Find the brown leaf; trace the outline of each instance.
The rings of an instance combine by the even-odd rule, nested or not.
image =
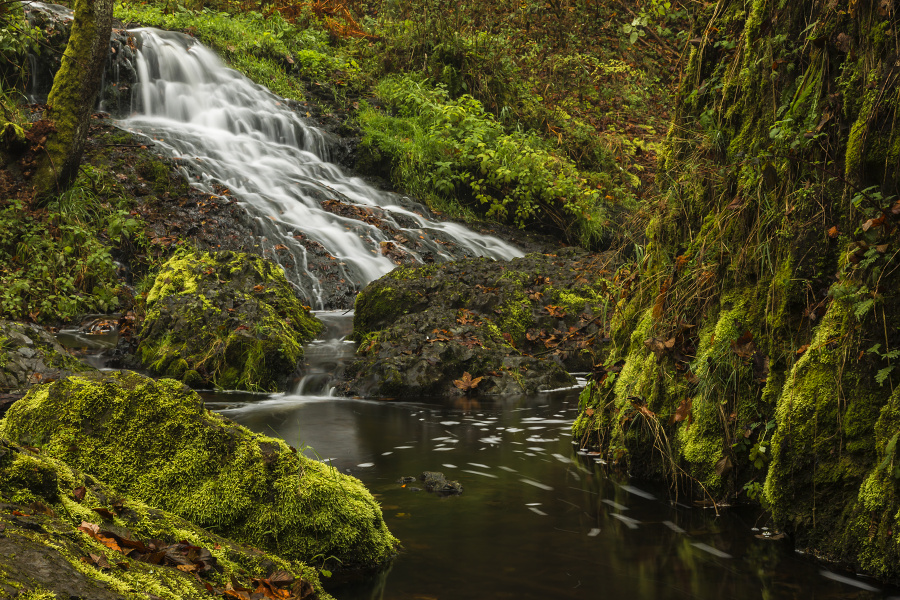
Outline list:
[[[73,495],[75,499],[79,502],[83,501],[85,497],[86,493],[86,488],[84,485],[73,490]]]
[[[839,234],[837,226],[832,226],[827,232],[828,237],[833,239],[837,237]]]
[[[682,400],[672,417],[672,422],[688,421],[688,423],[692,422],[692,398],[689,397]]]
[[[545,309],[551,317],[564,318],[567,314],[563,308],[559,306],[553,305],[548,305],[544,307]]]
[[[513,339],[510,333],[503,333],[502,335],[504,339],[508,344],[514,348],[516,347]]]
[[[99,526],[95,524],[84,521],[82,521],[81,525],[77,529],[82,531],[92,537],[96,538],[96,536],[99,532]]]
[[[688,371],[685,376],[688,382],[692,384],[698,384],[700,383],[700,379],[696,374],[691,371]]]
[[[178,564],[180,565],[176,565],[176,569],[177,569],[184,572],[193,572],[197,569],[196,568],[193,564],[182,565]]]
[[[805,344],[796,350],[796,354],[799,356],[803,354],[808,350],[809,346],[809,344]]]
[[[461,379],[454,380],[454,385],[459,389],[463,391],[468,391],[476,388],[479,382],[484,378],[480,376],[473,379],[470,373],[466,371],[463,375]]]
[[[265,286],[259,284],[253,287],[253,291],[258,292],[264,291],[265,290]]]
[[[96,513],[102,517],[106,520],[112,520],[115,515],[109,510],[103,507],[98,507],[91,509]]]
[[[105,556],[92,553],[89,553],[90,558],[95,565],[102,569],[110,569],[112,568],[110,564],[105,557]]]
[[[733,352],[738,356],[742,358],[750,358],[755,350],[755,347],[752,341],[753,339],[753,334],[749,331],[745,331],[740,337],[731,344]]]
[[[269,581],[273,584],[278,586],[289,585],[294,582],[295,578],[291,573],[285,570],[277,570],[269,577]]]
[[[120,553],[124,552],[123,551],[114,538],[104,535],[101,533],[96,535],[96,539],[102,543],[110,549]]]
[[[594,409],[590,407],[589,407],[585,409],[584,413],[588,416],[592,416],[594,413]]]

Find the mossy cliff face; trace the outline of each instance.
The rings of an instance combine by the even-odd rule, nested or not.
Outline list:
[[[405,397],[423,394],[450,395],[478,392],[488,394],[530,393],[574,384],[574,379],[565,371],[588,371],[603,340],[606,323],[608,258],[570,249],[551,255],[532,254],[506,263],[477,258],[438,266],[397,269],[369,285],[357,298],[353,334],[360,343],[357,361],[348,369],[350,380],[344,391],[355,394]],[[466,382],[483,377],[472,385]]]
[[[895,61],[898,15],[861,1],[847,6],[755,0],[750,3],[723,1],[705,8],[692,44],[663,158],[663,196],[647,217],[641,283],[617,306],[604,367],[582,397],[583,410],[573,428],[585,443],[598,445],[638,475],[691,484],[695,494],[721,500],[761,502],[802,547],[885,578],[900,577],[893,532],[897,530],[895,409],[900,341],[899,255],[900,128],[896,127],[900,98]]]
[[[177,516],[121,494],[95,478],[34,450],[25,449],[0,437],[0,521],[4,528],[0,540],[0,597],[60,598],[79,597],[101,600],[147,598],[147,594],[167,600],[209,598],[204,583],[220,590],[234,580],[249,588],[252,578],[265,579],[280,569],[306,583],[313,594],[307,598],[330,598],[323,592],[315,569],[236,542],[201,528]],[[135,559],[135,554],[126,555],[122,549],[110,546],[79,528],[85,522],[95,525],[111,540],[110,534],[148,544],[157,539],[162,547],[184,541],[197,548],[209,550],[216,567],[203,573],[201,580],[193,573],[170,566]],[[103,558],[99,565],[90,555]],[[104,518],[96,509],[109,511]]]
[[[381,566],[393,557],[396,541],[385,526],[378,504],[358,480],[301,455],[280,440],[258,435],[204,409],[198,395],[170,378],[157,381],[132,373],[75,377],[35,389],[12,406],[0,426],[0,435],[22,444],[41,447],[43,453],[103,480],[119,492],[243,543],[258,547],[284,558],[334,566],[350,571]]]
[[[295,376],[303,353],[302,343],[314,338],[323,327],[297,299],[282,270],[276,265],[256,256],[233,252],[208,253],[180,251],[162,267],[146,300],[146,314],[140,336],[138,354],[144,365],[157,374],[178,379],[193,387],[276,391],[285,387]]]

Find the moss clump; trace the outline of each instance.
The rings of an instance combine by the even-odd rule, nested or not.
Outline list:
[[[44,452],[74,467],[97,476],[121,492],[238,541],[262,548],[290,560],[337,559],[344,569],[372,568],[386,563],[394,554],[396,541],[385,526],[379,507],[359,480],[341,474],[326,465],[306,458],[279,440],[259,435],[205,410],[198,395],[173,379],[153,380],[128,372],[108,376],[72,377],[35,390],[14,405],[0,424],[0,434],[20,443],[42,446]]]
[[[256,256],[227,252],[211,254],[182,250],[162,267],[146,300],[146,315],[141,332],[138,354],[145,365],[155,373],[175,378],[193,387],[212,386],[225,389],[276,390],[292,378],[303,355],[302,343],[314,338],[323,326],[298,300],[284,274],[278,267]]]
[[[20,590],[18,598],[61,598],[80,597],[110,600],[114,598],[140,599],[149,594],[167,600],[209,597],[203,583],[220,589],[235,580],[249,586],[251,577],[264,578],[281,569],[308,582],[320,598],[330,598],[323,591],[314,568],[238,543],[199,527],[169,512],[151,507],[131,497],[126,497],[97,479],[46,455],[33,452],[0,438],[0,499],[6,509],[0,519],[4,527],[4,552],[0,557],[0,596],[11,587]],[[202,581],[192,573],[180,571],[174,567],[142,561],[100,541],[79,528],[85,522],[95,524],[102,531],[133,540],[166,545],[183,541],[210,552],[215,561],[215,568],[202,574]],[[104,558],[111,567],[102,569],[94,562],[81,559],[91,555]],[[101,517],[95,509],[107,509],[109,517]]]

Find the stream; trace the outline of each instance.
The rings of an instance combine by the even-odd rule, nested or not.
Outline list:
[[[687,498],[673,498],[666,489],[608,473],[601,460],[574,445],[569,428],[576,414],[578,390],[566,390],[527,397],[435,399],[407,402],[331,397],[329,374],[339,374],[354,347],[343,339],[352,326],[352,314],[319,313],[327,332],[307,349],[308,375],[298,384],[303,393],[267,395],[210,392],[203,394],[210,408],[257,432],[282,438],[305,453],[361,480],[381,502],[388,527],[404,544],[391,569],[374,580],[331,590],[338,600],[388,599],[403,600],[513,598],[521,600],[608,598],[674,599],[869,599],[894,597],[880,585],[835,572],[790,549],[787,540],[771,540],[756,511],[740,509],[711,510],[692,506]],[[434,470],[463,485],[462,495],[440,497],[398,480]]]

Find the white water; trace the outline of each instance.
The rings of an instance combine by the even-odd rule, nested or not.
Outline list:
[[[382,192],[328,162],[330,135],[308,124],[287,102],[224,65],[214,52],[184,34],[145,28],[130,31],[138,41],[137,64],[139,82],[134,91],[135,114],[121,123],[123,127],[151,138],[158,152],[191,165],[192,183],[206,192],[215,193],[214,183],[224,185],[257,217],[256,227],[263,248],[272,251],[278,244],[287,248],[293,260],[281,261],[291,279],[311,303],[321,308],[338,305],[323,282],[325,276],[338,277],[357,290],[397,266],[381,250],[392,246],[404,262],[448,261],[471,255],[510,260],[523,252],[499,239],[479,234],[457,224],[432,220],[422,207],[396,194]],[[354,210],[357,206],[383,220],[383,227],[324,211],[322,202],[336,200]],[[309,240],[321,244],[334,259],[333,267],[326,273],[311,267]]]

